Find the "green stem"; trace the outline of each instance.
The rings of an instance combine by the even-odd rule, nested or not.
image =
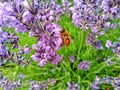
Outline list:
[[[81,82],[84,83],[88,83],[89,85],[92,84],[88,81],[84,80],[84,81]]]
[[[107,65],[105,64],[101,66],[95,73],[98,73]]]
[[[27,2],[32,10],[34,10],[34,9],[31,4],[29,0],[27,0]]]
[[[81,79],[79,75],[78,74],[78,82],[79,84]]]
[[[57,87],[63,84],[64,83],[59,83],[61,84],[57,84],[56,86],[49,88],[49,90],[56,90]],[[57,89],[60,90],[62,89]]]
[[[38,24],[39,24],[43,32],[44,32],[44,29],[41,21],[39,20],[38,19]]]
[[[62,79],[67,77],[68,75],[67,73],[65,76],[55,79],[57,81],[61,80]]]
[[[63,63],[66,67],[67,68],[71,71],[74,76],[77,77],[71,68],[64,62]]]
[[[35,66],[31,64],[29,64],[30,67],[35,69],[38,70],[50,70],[46,68],[42,68],[42,69]]]
[[[95,73],[95,74],[100,72],[106,65],[104,64],[101,65],[103,66],[99,66],[101,67],[97,70],[95,70],[95,72],[90,72],[92,73],[87,74],[88,75],[84,77],[83,80],[89,76],[91,76],[91,74],[93,75]]]
[[[82,47],[83,38],[84,30],[82,30],[82,34],[80,38],[81,38],[80,45],[78,51],[77,59],[81,59],[78,57],[80,56],[80,52]]]

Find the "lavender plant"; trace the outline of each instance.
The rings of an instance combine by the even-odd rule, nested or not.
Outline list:
[[[111,85],[110,87],[114,88],[115,90],[119,90],[119,78],[118,73],[112,73],[115,71],[119,72],[119,46],[119,41],[112,41],[110,38],[106,40],[101,38],[105,37],[110,31],[115,32],[119,25],[116,21],[120,18],[120,4],[119,0],[74,0],[72,3],[67,0],[62,0],[61,3],[63,4],[58,4],[56,0],[6,0],[0,2],[0,65],[2,66],[0,70],[9,62],[15,62],[19,65],[28,66],[24,68],[17,67],[19,66],[14,67],[14,75],[18,74],[19,71],[23,71],[29,79],[27,83],[27,89],[34,90],[55,90],[60,89],[60,90],[64,89],[73,90],[88,90],[90,89],[95,90],[99,90],[104,88],[100,85]],[[3,89],[8,90],[13,90],[18,87],[22,85],[20,81],[14,81],[14,86],[9,79],[5,77],[6,78],[1,78],[0,85]],[[63,47],[63,40],[61,37],[61,33],[60,31],[62,27],[65,27],[68,32],[70,32],[71,40],[71,44],[67,47]],[[25,37],[26,40],[31,42],[32,49],[29,48],[29,42],[27,45],[25,41],[21,42],[26,44],[23,46],[19,45],[19,40],[24,37],[27,32],[29,37],[35,37],[37,42],[35,43],[29,38]],[[30,61],[25,58],[26,54],[30,54],[31,55],[27,56],[32,59],[31,62],[33,62],[29,64]],[[33,55],[32,55],[29,53],[34,50]],[[94,82],[93,83],[93,78],[97,75]],[[8,70],[2,70],[4,73]],[[7,27],[7,31],[3,30]],[[9,30],[13,30],[12,34]],[[103,76],[106,78],[98,78]],[[75,27],[71,24],[74,23]],[[38,66],[34,63],[37,62]],[[87,59],[89,61],[83,61]],[[8,68],[12,69],[10,66]],[[118,59],[118,62],[115,60]],[[18,89],[22,89],[21,90],[25,87]]]
[[[5,76],[2,75],[2,73],[0,73],[0,87],[4,88],[2,89],[5,90],[11,90],[20,89],[22,87],[22,83],[20,79],[19,80],[15,80],[12,82]]]
[[[8,62],[14,63],[15,62],[19,64],[17,65],[21,65],[26,66],[29,62],[30,61],[25,59],[27,58],[21,56],[24,54],[26,54],[30,52],[30,50],[26,45],[22,50],[18,44],[19,37],[14,33],[11,34],[7,32],[1,31],[0,34],[0,66],[1,66],[7,63]],[[15,52],[15,48],[16,49],[20,50],[17,52]]]
[[[36,52],[32,57],[33,60],[39,62],[40,67],[41,66],[43,66],[47,63],[45,62],[51,62],[54,64],[58,64],[62,58],[61,56],[56,53],[60,48],[62,44],[62,41],[60,35],[60,31],[61,27],[53,22],[54,21],[59,21],[60,19],[61,13],[62,15],[62,10],[59,5],[57,5],[53,0],[52,4],[51,2],[44,2],[42,3],[38,1],[30,2],[29,0],[25,1],[21,0],[19,2],[15,0],[11,3],[12,2],[7,2],[1,3],[1,17],[3,17],[1,21],[3,22],[2,24],[1,22],[1,27],[9,26],[14,28],[16,32],[20,32],[24,33],[28,31],[28,30],[30,31],[29,36],[32,36],[37,37],[38,41],[39,42],[35,45],[33,46],[33,50],[34,48]],[[4,17],[8,17],[5,19],[4,21]],[[4,22],[6,24],[3,24]],[[34,47],[35,46],[36,46],[36,48]]]
[[[90,65],[91,63],[87,61],[82,61],[84,62],[80,62],[79,66],[78,64],[78,69],[81,70],[87,71],[90,67]]]
[[[103,49],[103,45],[102,47],[101,42],[102,41],[98,40],[98,37],[102,35],[102,36],[104,35],[106,31],[108,31],[109,28],[113,28],[117,26],[117,24],[116,23],[112,24],[111,21],[112,20],[116,18],[119,18],[120,9],[118,8],[120,8],[119,3],[120,2],[115,0],[110,1],[112,0],[103,1],[105,0],[95,0],[97,1],[91,0],[93,1],[89,0],[74,0],[74,5],[75,6],[71,7],[72,14],[72,18],[73,22],[75,25],[76,26],[84,30],[85,31],[90,29],[90,34],[88,34],[86,41],[86,45],[92,45],[97,49]]]
[[[103,78],[96,77],[94,81],[91,86],[92,90],[100,90],[100,85],[103,84],[111,85],[112,88],[113,86],[114,90],[119,90],[119,83],[120,85],[119,81],[119,77],[113,77],[107,76]]]

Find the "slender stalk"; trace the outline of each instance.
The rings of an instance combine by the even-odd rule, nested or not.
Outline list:
[[[67,73],[65,76],[55,79],[57,81],[61,80],[67,77],[68,75]]]
[[[71,68],[72,67],[69,67],[64,61],[63,63],[66,67],[67,68],[69,69],[74,76],[74,77],[78,77]]]
[[[79,75],[78,77],[78,82],[79,84],[81,79]]]
[[[46,68],[42,68],[42,69],[35,66],[31,64],[29,64],[30,67],[35,69],[38,70],[50,70]]]
[[[38,20],[38,24],[39,24],[42,30],[43,32],[44,30],[43,26],[40,20]],[[28,3],[31,9],[34,10],[34,7],[33,9],[32,5],[29,0],[27,0]]]
[[[84,34],[83,36],[84,32],[84,30],[82,30],[82,34],[80,38],[81,38],[80,45],[78,50],[77,59],[81,59],[78,57],[80,56],[80,52],[82,47],[83,38]]]
[[[91,46],[87,47],[87,48],[85,53],[81,55],[81,57],[85,57],[84,56],[89,54],[91,49]]]
[[[90,86],[91,83],[89,81],[85,80],[81,82],[84,83],[88,83]]]
[[[39,24],[43,32],[44,32],[44,29],[41,21],[39,20],[38,19],[38,24]]]
[[[32,10],[34,10],[34,9],[31,4],[29,0],[27,0],[27,2]]]

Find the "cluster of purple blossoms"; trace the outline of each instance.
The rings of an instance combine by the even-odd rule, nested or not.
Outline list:
[[[97,40],[97,37],[95,33],[92,33],[88,34],[88,35],[86,39],[86,45],[88,46],[92,45],[97,49],[102,50],[103,48],[102,44],[100,40]]]
[[[113,81],[111,82],[113,87],[114,87],[115,90],[119,90],[120,88],[120,77],[115,77],[111,80]]]
[[[114,42],[112,47],[113,47],[112,51],[115,53],[116,53],[117,56],[120,57],[120,42]]]
[[[23,83],[25,79],[25,78],[24,74],[21,74],[21,73],[12,81],[8,78],[6,76],[2,76],[4,75],[0,72],[0,87],[5,90],[14,90],[22,88],[25,86]],[[47,90],[49,86],[54,86],[56,84],[56,80],[53,78],[48,78],[48,79],[41,82],[39,81],[35,81],[31,80],[33,81],[29,80],[29,82],[27,79],[26,83],[30,85],[29,88],[29,90],[44,90],[42,89]]]
[[[104,85],[108,84],[106,85],[111,85],[114,89],[115,90],[119,90],[120,88],[120,77],[113,77],[107,76],[103,78],[99,78],[97,75],[94,81],[91,85],[91,89],[94,90],[100,90],[100,85],[104,84]]]
[[[26,54],[30,52],[30,50],[26,45],[24,48],[20,48],[20,46],[18,44],[19,37],[17,36],[16,36],[16,32],[18,32],[22,32],[23,33],[27,31],[28,29],[25,23],[21,23],[23,22],[22,20],[23,16],[22,16],[25,11],[23,5],[24,4],[20,1],[16,2],[18,1],[14,0],[14,2],[8,1],[0,2],[0,30],[1,28],[0,37],[0,51],[2,51],[0,55],[0,64],[4,64],[9,61],[13,63],[13,62],[17,62],[19,66],[20,65],[25,66],[28,64],[29,64],[29,60],[25,60],[27,59],[24,57],[23,58],[23,54]],[[4,30],[4,26],[6,29],[6,26],[8,30],[11,30],[11,28],[14,28],[15,30],[16,31],[15,33],[9,33],[9,31],[2,31],[3,28]],[[18,51],[19,52],[14,51],[17,47]],[[9,46],[10,45],[12,46]]]
[[[22,48],[19,46],[18,49],[19,49],[18,53],[15,53],[14,51],[13,55],[15,56],[11,56],[14,58],[12,58],[12,62],[17,62],[18,65],[22,65],[24,67],[30,63],[30,60],[26,59],[26,57],[24,56],[22,56],[30,53],[30,49],[27,44]]]
[[[23,33],[29,30],[30,30],[34,32],[36,32],[39,28],[39,30],[43,29],[42,26],[44,27],[44,24],[50,22],[55,21],[59,21],[61,16],[63,12],[59,4],[58,6],[54,1],[50,2],[43,2],[43,3],[38,0],[34,0],[34,2],[30,2],[29,0],[26,1],[22,0],[16,1],[18,0],[15,0],[11,2],[7,2],[1,3],[0,1],[0,13],[1,19],[0,17],[1,24],[0,22],[1,27],[10,27],[15,28],[15,30],[19,32],[23,32]]]
[[[8,28],[13,27],[14,28],[16,32],[22,32],[23,33],[29,30],[25,23],[22,23],[24,18],[23,17],[23,16],[26,11],[25,9],[24,11],[24,7],[22,2],[21,1],[17,2],[16,0],[15,1],[10,3],[11,2],[7,2],[1,3],[0,1],[0,13],[1,11],[0,16],[1,16],[0,21],[1,21],[0,26],[3,27],[10,27]]]
[[[67,90],[80,90],[80,87],[77,83],[73,82],[72,83],[68,82],[67,83],[68,87]]]
[[[107,17],[108,15],[110,19],[114,19],[115,15],[117,18],[120,18],[120,1],[118,0],[102,0],[101,5],[102,10],[103,8],[104,15],[105,13]]]
[[[70,16],[70,10],[71,2],[70,2],[67,0],[62,0],[62,4],[63,10],[67,17],[69,18]]]
[[[50,24],[46,25],[45,30],[46,30],[43,34],[39,34],[39,36],[38,43],[33,45],[33,49],[37,52],[35,54],[30,57],[32,57],[34,61],[39,62],[40,67],[41,66],[43,66],[47,63],[45,62],[52,62],[52,64],[56,65],[57,63],[61,61],[62,57],[56,53],[61,47],[62,43],[62,40],[60,36],[60,32],[59,32],[61,27],[60,26],[53,23],[48,23]]]
[[[105,45],[108,49],[112,49],[113,54],[114,52],[119,58],[120,56],[120,42],[113,42],[109,40],[107,40]]]
[[[74,5],[75,6],[71,7],[72,14],[72,18],[73,22],[75,25],[75,26],[79,27],[85,31],[90,29],[91,30],[90,34],[88,34],[86,41],[86,45],[92,45],[97,49],[103,49],[103,47],[100,40],[98,40],[98,36],[104,35],[106,31],[110,28],[116,29],[117,25],[116,23],[111,23],[110,20],[112,20],[117,17],[118,18],[119,18],[120,12],[120,7],[119,3],[120,3],[118,0],[74,0]]]
[[[47,22],[56,21],[60,21],[61,16],[63,13],[63,11],[60,5],[56,4],[56,1],[55,0],[49,1],[45,0],[47,1],[41,2],[40,1],[35,3],[35,7],[37,8],[36,12],[37,20],[40,20],[42,22]],[[37,1],[39,0],[35,0]]]
[[[85,61],[84,61],[80,62],[80,64],[78,65],[78,69],[81,70],[87,71],[90,67],[91,62]]]
[[[72,55],[70,55],[69,58],[70,62],[73,62],[71,63],[75,62],[75,57]]]
[[[75,25],[75,26],[79,27],[84,30],[87,30],[88,28],[93,26],[96,22],[96,17],[97,19],[96,15],[98,12],[98,10],[99,0],[93,1],[95,0],[87,0],[89,1],[85,0],[74,0],[74,5],[75,6],[71,7],[72,15],[73,22]]]
[[[101,85],[100,80],[102,79],[98,78],[98,77],[97,75],[94,81],[91,85],[92,90],[99,90],[100,88],[100,83]]]
[[[0,65],[4,64],[3,63],[3,59],[9,58],[8,57],[10,54],[9,50],[8,49],[8,48],[3,44],[8,43],[8,38],[9,40],[10,36],[8,33],[4,32],[0,32]]]
[[[104,60],[108,67],[109,66],[114,64],[115,63],[111,60],[113,59],[109,56],[106,58],[104,58]]]
[[[0,87],[5,90],[12,90],[19,89],[23,86],[23,82],[22,84],[21,79],[15,80],[12,82],[6,77],[1,74],[3,73],[0,73]]]
[[[56,84],[56,80],[53,78],[48,78],[48,80],[47,80],[50,86],[54,86]]]
[[[48,86],[46,82],[42,83],[40,82],[36,82],[32,81],[31,83],[30,81],[30,86],[29,90],[43,90],[41,89],[47,90]]]
[[[56,1],[51,1],[53,2],[48,1],[42,2],[44,1],[35,0],[31,2],[30,0],[15,0],[11,2],[8,1],[3,3],[1,1],[0,4],[0,25],[2,28],[5,27],[14,28],[16,32],[20,32],[24,33],[28,31],[29,31],[29,35],[30,37],[33,36],[37,38],[38,39],[38,43],[34,45],[33,44],[33,48],[36,52],[35,55],[32,56],[33,60],[39,62],[40,67],[41,66],[43,66],[47,63],[45,62],[51,62],[54,64],[58,64],[62,58],[61,56],[57,54],[57,50],[59,50],[62,45],[62,40],[60,36],[60,32],[61,28],[60,26],[54,23],[54,21],[56,22],[60,21],[61,16],[63,13],[62,7],[60,5],[56,4]],[[27,48],[24,50],[28,50]]]
[[[49,86],[53,86],[56,82],[54,78],[49,78],[48,80],[40,82],[32,81],[30,81],[30,86],[29,90],[47,90]]]
[[[15,33],[11,33],[11,34],[7,32],[2,31],[2,30],[1,28],[0,37],[0,66],[1,66],[6,63],[9,62],[13,63],[14,62],[18,63],[20,66],[20,64],[24,66],[26,66],[28,64],[29,60],[26,60],[25,56],[23,59],[22,55],[24,54],[28,54],[30,52],[30,48],[29,50],[28,46],[23,47],[25,48],[20,49],[18,43],[19,38],[18,35],[17,37]],[[18,52],[14,52],[15,49],[19,49]]]

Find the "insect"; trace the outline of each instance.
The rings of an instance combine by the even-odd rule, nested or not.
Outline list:
[[[62,28],[60,32],[61,33],[61,37],[63,42],[63,45],[67,46],[66,47],[70,45],[70,37],[69,33],[64,29],[66,28]]]

